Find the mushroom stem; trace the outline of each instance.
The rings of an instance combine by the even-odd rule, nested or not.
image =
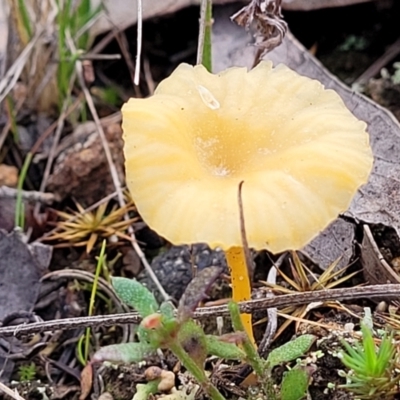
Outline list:
[[[251,299],[251,290],[250,277],[246,261],[245,252],[243,247],[233,247],[225,252],[227,262],[231,272],[232,290],[232,297],[235,302],[239,302],[249,300]],[[252,319],[251,314],[241,313],[241,319],[245,330],[253,344],[255,343],[252,326]]]

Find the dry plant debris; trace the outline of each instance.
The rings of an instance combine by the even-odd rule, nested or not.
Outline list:
[[[299,292],[310,292],[331,289],[351,279],[358,272],[354,272],[347,275],[342,276],[348,267],[337,270],[337,266],[339,259],[328,267],[321,275],[317,276],[311,272],[301,260],[296,252],[292,252],[292,256],[290,260],[290,267],[292,278],[287,275],[280,269],[278,270],[285,284],[289,285],[291,289],[282,285],[261,281],[266,286],[272,288],[276,294],[287,294]],[[311,309],[310,304],[298,306],[289,306],[279,310],[281,316],[289,315],[298,319],[305,318],[308,313]],[[280,326],[276,333],[275,337],[277,337],[292,323],[292,319],[289,318]],[[332,306],[332,303],[327,302],[321,303],[315,306]],[[336,302],[333,307],[337,307]]]
[[[283,20],[283,16],[281,13],[281,8],[282,0],[251,0],[250,4],[242,9],[230,18],[239,25],[248,29],[254,23],[256,32],[255,36],[256,40],[256,44],[261,50],[262,56],[281,44],[287,31],[287,23]]]
[[[129,226],[139,218],[136,217],[124,220],[124,215],[131,211],[136,211],[132,202],[131,202],[120,208],[114,205],[111,210],[107,212],[108,203],[101,204],[96,210],[87,212],[79,203],[76,203],[77,211],[70,213],[60,211],[56,211],[57,215],[62,219],[56,224],[56,231],[52,234],[46,237],[46,241],[57,241],[56,247],[86,247],[87,254],[90,254],[98,240],[102,238],[110,239],[114,234],[116,243],[121,239],[129,241],[132,239],[126,232]]]

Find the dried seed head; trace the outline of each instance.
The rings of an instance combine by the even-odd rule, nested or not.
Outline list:
[[[255,45],[262,50],[261,57],[281,44],[287,31],[287,23],[283,20],[281,12],[281,6],[282,0],[252,0],[250,4],[240,10],[230,18],[239,25],[249,29],[252,24],[255,26],[256,32],[255,37],[256,41]]]

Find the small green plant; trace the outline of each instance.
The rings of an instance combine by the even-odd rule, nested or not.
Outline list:
[[[387,68],[382,68],[380,74],[381,72],[381,77],[385,79],[390,80],[392,84],[397,85],[399,85],[400,83],[400,62],[396,62],[394,63],[393,64],[393,72],[394,73],[390,74]]]
[[[31,381],[35,379],[37,373],[36,366],[32,361],[31,363],[27,364],[20,365],[18,369],[18,373],[19,379],[22,382],[26,382]]]
[[[57,73],[57,80],[60,98],[60,107],[70,93],[70,82],[74,72],[75,62],[81,54],[73,54],[68,45],[68,35],[72,38],[78,48],[78,52],[87,50],[90,44],[89,40],[89,36],[86,29],[87,25],[97,17],[101,10],[101,6],[93,8],[90,0],[82,0],[77,3],[71,0],[57,0],[58,13],[57,14],[58,36],[58,43],[59,61]]]
[[[92,287],[91,292],[88,314],[89,316],[93,315],[95,303],[95,299],[97,294],[98,283],[101,271],[106,267],[106,257],[107,257],[105,252],[106,248],[106,240],[103,240],[99,256],[97,258],[97,263]],[[89,353],[91,330],[89,326],[85,331],[85,333],[80,338],[78,342],[78,349],[77,347],[78,358],[82,365],[86,365],[87,363]]]
[[[362,343],[356,342],[353,347],[342,339],[342,344],[345,350],[344,352],[340,353],[342,362],[350,371],[344,374],[347,380],[346,384],[339,386],[351,392],[359,399],[374,399],[379,398],[392,399],[398,391],[398,385],[400,377],[395,375],[395,371],[397,359],[396,349],[393,343],[393,332],[389,335],[385,333],[379,346],[376,346],[371,331],[365,324],[361,324],[362,337]]]
[[[232,321],[235,332],[221,337],[212,335],[206,335],[203,330],[191,317],[191,313],[205,294],[199,295],[195,305],[188,305],[182,302],[176,311],[170,303],[164,303],[159,306],[152,293],[137,281],[119,277],[111,280],[119,298],[136,309],[143,319],[137,331],[138,342],[128,343],[106,346],[97,351],[92,358],[92,362],[110,361],[131,363],[141,361],[150,355],[155,353],[158,348],[171,350],[182,364],[195,378],[205,393],[213,400],[225,400],[220,392],[210,381],[204,369],[204,364],[207,356],[212,355],[222,358],[232,360],[246,361],[250,364],[259,378],[261,388],[269,399],[294,400],[300,400],[306,393],[308,385],[308,375],[304,370],[296,368],[287,372],[284,377],[282,384],[282,393],[276,393],[271,375],[272,370],[276,365],[291,361],[303,355],[310,347],[316,338],[312,335],[304,335],[272,351],[266,360],[260,357],[244,329],[241,319],[238,305],[232,301],[229,305]],[[156,391],[158,382],[151,381],[146,389]]]
[[[339,50],[346,52],[351,51],[362,51],[366,49],[368,47],[369,43],[367,39],[361,36],[351,35],[349,35],[343,43],[339,46]]]

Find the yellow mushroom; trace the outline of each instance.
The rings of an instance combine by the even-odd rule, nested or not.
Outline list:
[[[283,65],[273,68],[270,62],[262,62],[249,72],[244,68],[233,67],[218,74],[211,74],[202,66],[179,65],[171,76],[160,83],[154,95],[146,99],[131,99],[122,107],[127,183],[138,210],[145,222],[162,236],[174,244],[208,243],[212,248],[220,247],[225,250],[232,276],[233,298],[237,301],[250,299],[250,282],[242,248],[238,202],[238,185],[243,181],[242,197],[247,238],[250,247],[258,250],[267,249],[273,253],[303,247],[348,207],[358,188],[367,181],[373,160],[365,124],[354,117],[334,91],[325,89],[321,83],[302,76]],[[243,316],[247,331],[252,336],[250,316]]]

